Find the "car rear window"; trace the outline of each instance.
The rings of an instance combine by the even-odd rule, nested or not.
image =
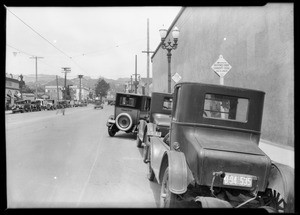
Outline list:
[[[215,94],[211,94],[207,93],[205,96],[204,108],[203,113],[203,117],[208,118],[212,118],[224,120],[231,120],[241,122],[247,122],[248,117],[248,113],[249,99],[244,98],[240,98],[231,96]]]
[[[165,97],[163,101],[163,109],[166,110],[172,110],[172,98]]]
[[[130,97],[122,97],[121,95],[119,102],[120,105],[125,106],[131,107],[135,107],[136,103],[136,98]]]

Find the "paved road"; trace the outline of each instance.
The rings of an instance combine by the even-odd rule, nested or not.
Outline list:
[[[92,105],[84,107],[66,109],[66,115],[56,114],[56,111],[46,111],[6,115],[7,186],[8,208],[28,208],[36,207],[40,208],[63,207],[119,207],[132,208],[145,207],[158,207],[160,185],[149,181],[146,176],[147,166],[142,161],[142,151],[135,146],[135,136],[119,132],[112,138],[108,136],[105,123],[109,115],[113,113],[113,106],[105,106],[103,110],[94,110]]]

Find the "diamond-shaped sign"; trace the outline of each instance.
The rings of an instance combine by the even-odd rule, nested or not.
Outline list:
[[[211,68],[221,77],[224,77],[231,68],[232,68],[230,64],[224,59],[222,55],[220,55],[218,60],[213,64]]]
[[[177,83],[179,80],[180,82],[181,76],[177,73],[175,73],[172,77],[173,81]]]

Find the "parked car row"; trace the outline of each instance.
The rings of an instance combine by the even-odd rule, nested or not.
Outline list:
[[[160,202],[160,207],[180,207],[187,202],[196,207],[209,208],[263,208],[269,212],[294,212],[294,170],[288,166],[274,162],[258,147],[261,131],[263,108],[265,93],[261,91],[227,86],[187,82],[182,82],[175,85],[173,95],[164,93],[153,92],[151,97],[132,94],[117,93],[116,98],[114,115],[110,116],[106,124],[108,128],[108,134],[112,137],[119,131],[137,134],[137,147],[143,147],[143,160],[148,166],[148,179],[161,185]]]
[[[37,99],[33,101],[29,100],[22,100],[16,101],[14,105],[12,107],[12,113],[16,113],[20,112],[20,113],[36,111],[49,110],[54,110],[63,108],[76,107],[80,107],[87,106],[87,102],[83,101],[84,102],[76,102],[73,106],[69,100],[61,100],[57,102],[55,100],[49,99],[45,100],[41,99]]]

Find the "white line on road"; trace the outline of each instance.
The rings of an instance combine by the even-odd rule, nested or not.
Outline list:
[[[92,173],[95,165],[98,158],[98,157],[100,146],[104,136],[107,133],[103,133],[102,137],[101,137],[100,141],[98,141],[97,151],[95,159],[91,168],[87,179],[82,190],[78,201],[77,202],[76,206],[78,207],[79,203],[80,203],[84,193],[85,193],[86,188],[88,184]]]

